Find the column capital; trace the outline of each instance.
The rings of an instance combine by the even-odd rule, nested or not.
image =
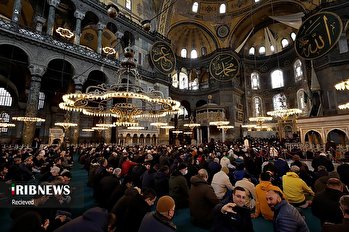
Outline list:
[[[57,8],[57,7],[60,3],[60,0],[47,0],[47,1],[49,5],[54,7]]]
[[[106,25],[100,22],[98,22],[97,25],[98,30],[103,30],[106,26]]]
[[[41,78],[44,74],[46,71],[46,67],[41,65],[33,64],[32,64],[28,66],[30,72],[33,78],[34,77],[40,77],[40,80]]]
[[[76,10],[74,13],[74,17],[78,19],[83,20],[85,16],[85,13],[84,13],[80,11]]]

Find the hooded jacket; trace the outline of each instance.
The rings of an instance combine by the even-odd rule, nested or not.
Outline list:
[[[283,189],[285,196],[286,194],[287,200],[291,203],[300,203],[304,201],[305,201],[305,197],[304,193],[308,193],[314,197],[314,193],[308,185],[294,172],[288,172],[282,177]]]

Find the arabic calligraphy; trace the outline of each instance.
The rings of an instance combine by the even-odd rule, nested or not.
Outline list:
[[[235,56],[233,54],[229,53],[220,53],[215,56],[211,61],[209,67],[210,74],[216,79],[221,81],[230,80],[238,74],[239,70],[239,62]]]
[[[160,41],[155,43],[154,44],[151,50],[151,58],[152,62],[157,69],[161,72],[165,74],[169,74],[174,70],[175,66],[175,57],[173,52],[171,48],[168,44],[165,43]]]
[[[321,12],[311,16],[303,23],[298,32],[295,43],[295,48],[298,55],[306,59],[315,59],[320,57],[324,55],[331,50],[338,41],[342,32],[342,22],[339,16],[331,12]]]

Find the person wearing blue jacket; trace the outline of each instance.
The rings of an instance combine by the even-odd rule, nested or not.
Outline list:
[[[277,189],[272,188],[266,193],[267,202],[269,206],[274,212],[274,217],[273,222],[274,232],[309,232],[309,229],[304,219],[296,208],[288,203],[284,198],[283,200],[283,194]]]

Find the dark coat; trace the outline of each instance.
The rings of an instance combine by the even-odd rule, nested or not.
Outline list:
[[[223,204],[218,204],[215,208],[214,212],[215,212],[214,220],[211,232],[253,232],[253,226],[250,214],[250,209],[249,209],[245,207],[235,207],[233,210],[237,213],[235,214],[223,214],[221,213],[221,209],[223,206]]]
[[[334,170],[334,166],[330,159],[329,160],[326,156],[320,155],[319,156],[314,158],[312,162],[312,166],[316,172],[318,167],[318,166],[322,165],[326,167],[327,171],[330,172]]]
[[[119,178],[114,175],[108,175],[110,176],[106,176],[101,179],[99,185],[100,187],[96,190],[100,193],[97,194],[98,198],[97,200],[103,208],[107,208],[109,204],[109,200],[113,191],[116,187],[120,185],[120,181]]]
[[[289,204],[286,200],[282,200],[280,203],[275,206],[273,225],[274,229],[274,232],[309,232],[309,230],[305,221],[296,208]]]
[[[144,216],[144,217],[139,228],[138,232],[147,232],[151,231],[162,232],[171,232],[176,231],[176,227],[172,222],[160,215],[156,213],[150,213],[152,212],[148,213]]]
[[[342,222],[343,216],[342,212],[340,209],[339,201],[340,197],[344,194],[342,192],[334,189],[326,188],[326,189],[320,192],[316,195],[315,196],[312,203],[312,213],[317,217],[320,219],[321,223],[325,223],[326,222],[338,224]]]
[[[169,178],[167,174],[166,176],[166,173],[158,171],[155,175],[154,180],[154,188],[157,194],[157,197],[160,198],[160,197],[165,195],[169,195]]]
[[[189,205],[191,217],[192,221],[195,225],[203,227],[208,228],[210,227],[213,220],[213,210],[215,206],[219,203],[219,201],[211,185],[209,185],[206,181],[201,178],[197,176],[193,176],[191,179],[191,188],[189,194]]]
[[[107,231],[108,221],[108,213],[106,209],[103,209],[98,207],[94,207],[86,211],[83,215],[76,218],[60,227],[53,232],[74,232],[78,231],[91,232],[102,232]]]
[[[171,176],[169,182],[169,195],[175,200],[176,208],[184,208],[188,207],[188,195],[189,189],[187,183],[187,182],[184,176],[180,174],[176,174]]]
[[[116,216],[116,227],[118,232],[137,232],[141,223],[143,218],[147,212],[150,212],[150,207],[144,200],[140,194],[128,194],[130,195],[125,195],[120,199],[112,210],[112,211]]]
[[[349,231],[349,219],[347,218],[345,219],[344,219],[342,224],[325,224],[323,227],[323,232],[345,232]]]

